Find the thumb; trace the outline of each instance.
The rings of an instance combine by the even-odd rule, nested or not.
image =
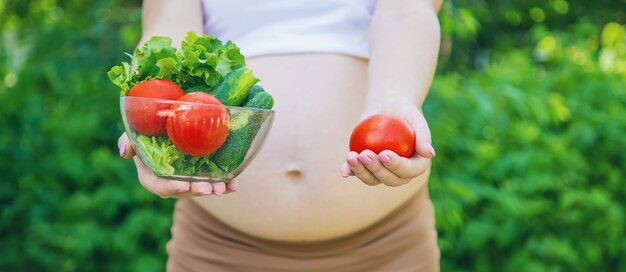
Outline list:
[[[435,156],[435,151],[432,145],[431,134],[426,120],[420,110],[417,114],[412,114],[406,119],[415,132],[415,148],[416,152],[419,156],[427,158],[431,158]]]
[[[120,156],[124,158],[131,158],[135,156],[135,152],[128,137],[127,137],[126,133],[123,133],[118,140],[118,144],[119,152]]]

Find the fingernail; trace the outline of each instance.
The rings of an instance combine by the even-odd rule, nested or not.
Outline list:
[[[211,192],[203,192],[202,191],[201,196],[204,196],[211,195]]]
[[[213,193],[217,196],[221,196],[223,194],[219,192],[215,192]]]
[[[391,160],[390,156],[389,156],[385,154],[379,154],[379,159],[384,163],[390,163],[391,161]]]
[[[190,189],[189,187],[183,187],[185,188],[181,188],[177,190],[177,192],[182,193],[188,192]]]
[[[371,159],[368,157],[363,155],[359,155],[361,156],[358,156],[359,162],[360,160],[363,164],[368,165],[372,163],[372,159]]]
[[[126,143],[122,143],[122,144],[119,148],[119,153],[122,158],[125,152]]]
[[[427,146],[429,151],[434,158],[436,155],[436,153],[431,143],[428,143]]]
[[[349,158],[348,160],[348,164],[353,167],[356,167],[358,164],[358,162],[356,158]]]

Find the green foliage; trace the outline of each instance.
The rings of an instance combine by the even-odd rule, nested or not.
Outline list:
[[[435,204],[443,271],[625,271],[626,203],[626,152],[626,34],[623,1],[569,1],[565,0],[501,1],[446,1],[441,13],[443,37],[439,71],[425,106],[437,151],[430,186]],[[173,203],[149,194],[137,183],[133,163],[118,158],[116,140],[122,131],[116,87],[106,77],[108,69],[126,59],[120,52],[132,52],[139,38],[140,13],[138,1],[103,0],[93,1],[64,0],[0,1],[0,197],[0,240],[4,243],[0,255],[0,271],[163,271]]]
[[[513,5],[509,2],[490,3],[489,7],[446,4],[443,13],[444,47],[440,69],[425,107],[438,153],[430,183],[431,195],[435,204],[443,271],[626,271],[626,244],[622,241],[626,234],[625,202],[626,156],[623,150],[626,145],[626,29],[615,21],[623,21],[624,14],[602,7],[603,15],[590,13],[585,15],[578,5],[569,4],[571,13],[578,9],[579,20],[564,13],[562,17],[546,12],[541,20],[528,21],[529,17],[537,17],[538,9],[561,8],[565,1],[546,1],[541,3]],[[527,10],[529,14],[520,14],[523,19],[497,18],[498,14],[516,13],[520,10]],[[457,47],[445,52],[446,42]],[[502,19],[515,21],[508,26]],[[444,14],[458,14],[449,18]]]
[[[67,1],[59,2],[44,0],[40,1],[0,1],[0,61],[0,215],[0,239],[3,245],[0,256],[0,271],[151,271],[162,270],[165,257],[165,243],[168,239],[173,201],[164,201],[146,191],[138,184],[132,162],[118,159],[116,141],[122,131],[119,115],[118,89],[106,78],[106,71],[122,60],[124,51],[131,52],[138,40],[140,15],[137,4],[123,1]]]

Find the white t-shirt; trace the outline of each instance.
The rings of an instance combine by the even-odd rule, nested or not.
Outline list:
[[[314,52],[320,52],[346,54],[364,58],[369,58],[368,31],[376,0],[203,0],[204,16],[204,30],[206,34],[214,36],[223,40],[231,40],[237,44],[246,57],[250,57],[263,55]]]

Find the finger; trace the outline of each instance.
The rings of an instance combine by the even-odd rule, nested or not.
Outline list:
[[[374,152],[370,150],[364,150],[359,154],[358,158],[361,163],[375,176],[377,180],[389,186],[397,186],[405,184],[409,181],[408,180],[400,178],[385,167]]]
[[[141,162],[139,158],[135,156],[134,159],[138,174],[138,178],[142,186],[151,192],[162,198],[176,197],[180,194],[185,193],[190,191],[191,187],[190,183],[181,181],[163,179],[156,176]]]
[[[384,150],[377,155],[379,159],[387,169],[393,173],[397,176],[402,179],[410,179],[418,176],[424,173],[428,168],[430,162],[428,158],[421,157],[417,155],[410,158],[405,158],[398,155],[394,152],[389,150]]]
[[[191,196],[204,196],[212,194],[213,190],[213,187],[211,183],[207,182],[191,182],[191,190],[190,192]]]
[[[221,182],[220,183],[198,182],[191,182],[191,191],[187,193],[177,195],[177,197],[187,197],[204,196],[213,195],[220,196],[215,192],[216,190],[215,188],[217,184],[217,190],[221,190],[220,186],[225,183]],[[225,189],[222,194],[228,194],[237,191],[237,181],[231,180],[225,185]]]
[[[371,173],[367,169],[358,159],[358,153],[354,152],[350,152],[346,161],[349,165],[351,170],[354,174],[357,177],[364,183],[368,185],[372,186],[380,184],[380,181]]]
[[[432,141],[430,131],[426,120],[421,112],[417,114],[410,114],[405,118],[409,124],[413,129],[415,133],[415,149],[418,155],[426,158],[430,158],[436,155],[435,151],[432,145]]]
[[[226,186],[224,182],[217,182],[219,183],[214,183],[212,184],[213,188],[213,194],[217,196],[219,196],[223,195],[226,190]]]
[[[351,170],[349,164],[346,162],[345,162],[341,165],[340,170],[340,174],[342,178],[346,178],[352,175],[354,175]]]
[[[119,137],[118,142],[119,153],[121,157],[126,158],[130,158],[136,155],[131,145],[131,143],[129,139],[126,134],[127,133],[124,133]]]
[[[226,189],[227,189],[225,193],[235,192],[237,191],[238,181],[236,180],[231,180],[227,183],[226,184]]]

